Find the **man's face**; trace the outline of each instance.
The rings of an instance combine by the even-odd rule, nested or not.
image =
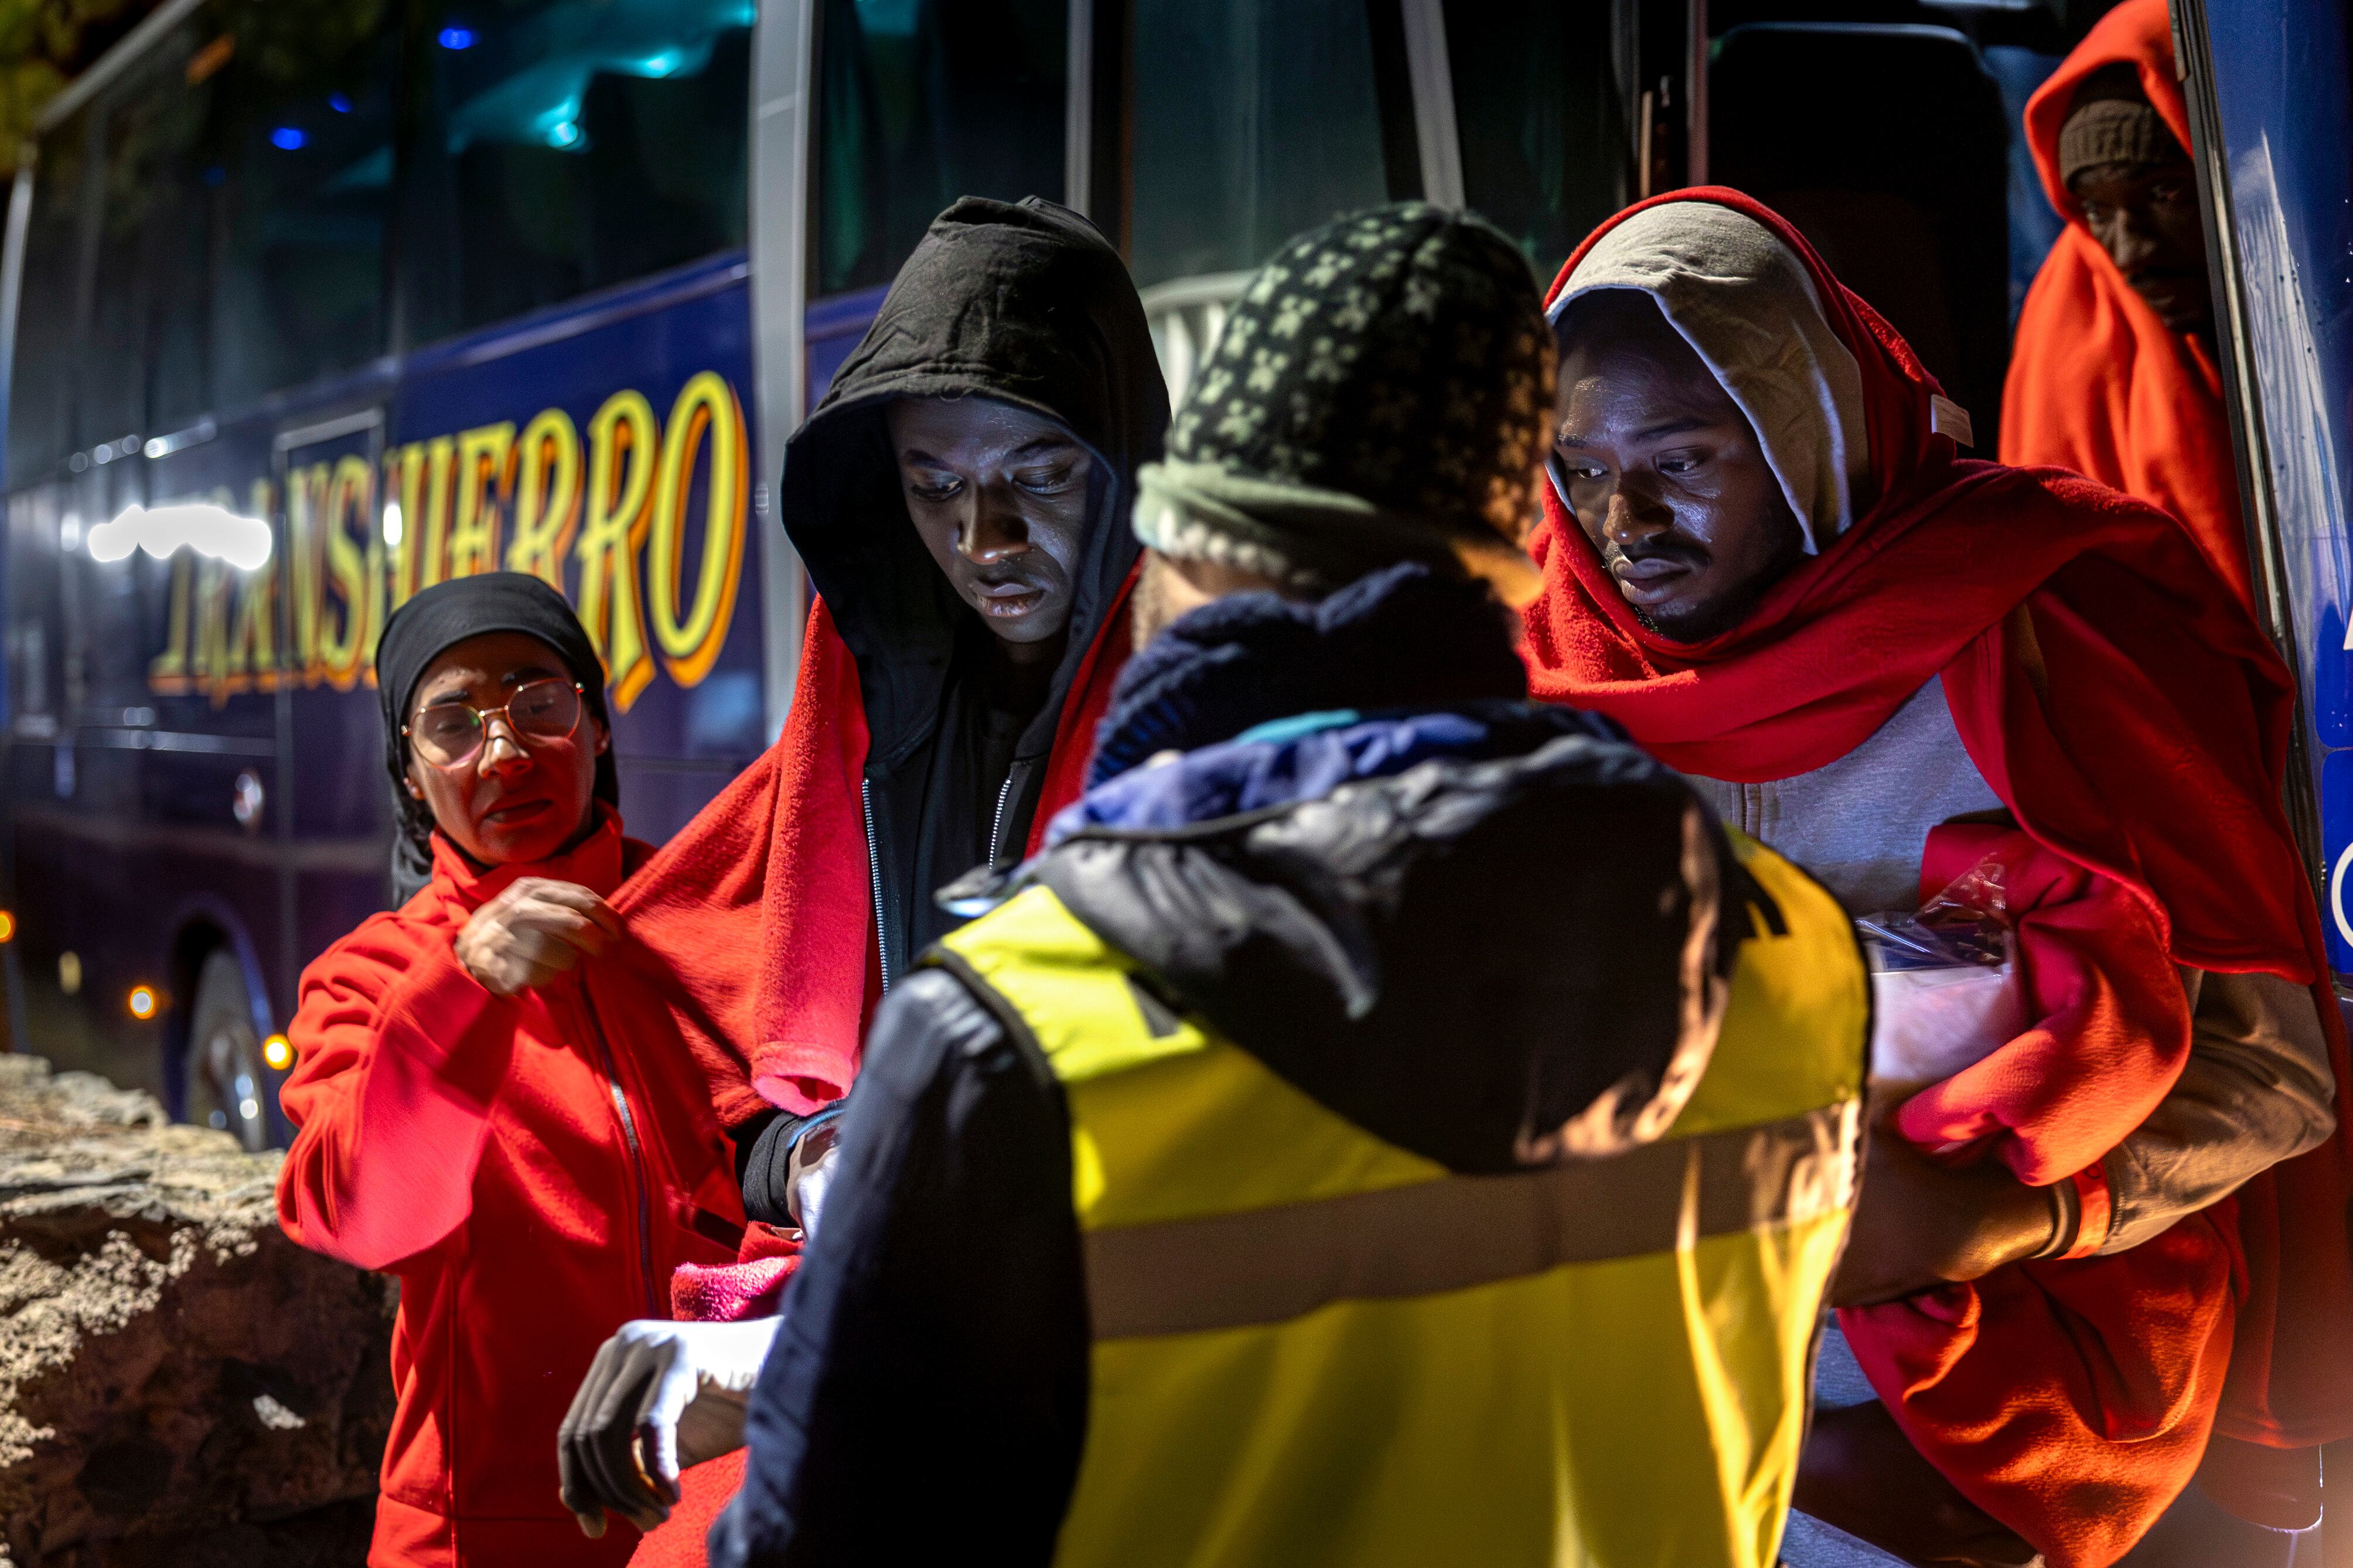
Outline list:
[[[1711,372],[1645,295],[1615,290],[1580,300],[1566,318],[1553,460],[1577,521],[1644,626],[1677,642],[1699,642],[1737,624],[1763,593],[1803,558],[1803,534],[1747,420]]]
[[[1090,451],[1058,424],[1012,405],[979,397],[900,399],[888,406],[887,418],[910,516],[923,543],[957,593],[1012,650],[1049,644],[1068,627],[1074,592],[1073,578],[1087,539],[1093,461]]]
[[[2212,311],[2203,233],[2191,165],[2185,158],[2160,163],[2103,163],[2077,172],[2069,187],[2083,205],[2087,227],[2133,288],[2173,331],[2202,334],[2211,330]]]

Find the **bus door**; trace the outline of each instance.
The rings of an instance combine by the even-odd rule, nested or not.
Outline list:
[[[810,133],[808,306],[802,324],[808,402],[814,404],[870,323],[891,280],[935,214],[961,195],[1054,197],[1088,216],[1124,253],[1143,294],[1172,397],[1179,397],[1250,272],[1290,237],[1350,210],[1410,198],[1475,210],[1512,234],[1546,279],[1589,228],[1631,199],[1683,183],[1694,135],[1690,7],[1683,0],[1620,0],[1581,8],[1534,0],[1016,0],[987,11],[923,2],[888,8],[818,0]]]
[[[2353,991],[2353,542],[2346,506],[2353,487],[2348,417],[2353,407],[2353,41],[2342,6],[2308,0],[2173,0],[2175,41],[2188,91],[2214,279],[2225,393],[2232,422],[2259,614],[2295,675],[2299,707],[2288,804],[2320,902],[2330,962],[2340,996]]]
[[[1290,237],[1352,209],[1411,198],[1477,212],[1514,238],[1546,283],[1588,229],[1630,200],[1683,183],[1693,135],[1689,5],[1633,0],[1588,7],[1461,0],[1141,0],[1093,6],[1070,122],[1086,139],[1071,154],[1076,203],[1119,241],[1143,293],[1173,399],[1181,396],[1251,271]]]

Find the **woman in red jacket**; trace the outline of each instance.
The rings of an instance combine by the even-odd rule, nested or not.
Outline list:
[[[599,1343],[627,1320],[667,1316],[667,1283],[677,1264],[732,1262],[743,1223],[731,1152],[702,1081],[670,1041],[603,1022],[638,1015],[627,929],[607,900],[650,851],[621,832],[599,660],[564,598],[527,574],[494,574],[443,583],[411,598],[387,625],[375,657],[401,833],[395,873],[407,901],[364,922],[305,971],[290,1038],[299,1058],[281,1100],[299,1132],[278,1183],[280,1224],[301,1244],[401,1279],[392,1367],[399,1405],[385,1461],[371,1564],[623,1563],[635,1531],[587,1542],[559,1500],[554,1435]]]

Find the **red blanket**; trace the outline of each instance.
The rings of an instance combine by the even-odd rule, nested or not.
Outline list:
[[[2085,227],[2080,205],[2061,181],[2057,143],[2078,87],[2088,74],[2114,63],[2135,65],[2146,95],[2183,148],[2191,145],[2186,107],[2175,66],[2165,0],[2130,0],[2109,12],[2029,101],[2024,127],[2050,201],[2068,223],[2023,302],[2004,394],[2000,454],[2006,463],[2065,467],[2155,504],[2179,519],[2244,603],[2252,595],[2235,470],[2218,367],[2202,342],[2166,327]]]
[[[1999,1158],[2030,1185],[2051,1185],[2094,1164],[2144,1121],[2176,1082],[2190,1051],[2191,1022],[2186,994],[2147,905],[2112,879],[2094,874],[2013,829],[1957,823],[1932,831],[1922,863],[1923,900],[1988,858],[2000,862],[2032,1026],[1983,1060],[1908,1099],[1896,1113],[1896,1127],[1914,1144],[1950,1158]]]
[[[2110,1564],[2131,1547],[2187,1485],[2205,1453],[2223,1387],[2244,1276],[2233,1205],[2225,1204],[2116,1257],[2025,1265],[1900,1301],[1840,1314],[1861,1363],[1906,1435],[1980,1506],[2027,1535],[2054,1566]],[[1924,900],[1989,857],[2000,861],[2032,1026],[1974,1066],[1914,1096],[1896,1110],[1895,1128],[1916,1145],[1956,1161],[1999,1157],[2027,1183],[2049,1185],[2092,1166],[2137,1126],[2175,1083],[2189,1053],[2191,1024],[2185,994],[2146,905],[2116,884],[2001,826],[1950,825],[1932,832],[1920,877]],[[2105,1215],[2087,1200],[2084,1219],[2096,1238]]]
[[[1863,370],[1874,497],[1851,529],[1768,592],[1743,624],[1702,644],[1676,645],[1640,626],[1581,530],[1552,493],[1534,546],[1547,588],[1525,614],[1533,691],[1610,716],[1670,764],[1708,776],[1748,782],[1788,777],[1843,757],[1931,677],[1941,676],[1958,733],[1978,770],[2041,851],[2115,885],[2173,962],[2218,972],[2266,972],[2311,984],[2324,976],[2318,922],[2279,802],[2291,709],[2290,684],[2271,648],[2180,529],[2156,510],[2072,476],[1960,460],[1928,419],[1935,383],[1892,329],[1839,283],[1792,227],[1748,197],[1705,188],[1658,199],[1718,201],[1766,222],[1809,266],[1830,320]],[[2029,1426],[2008,1458],[1987,1430],[2056,1399],[2081,1411],[2088,1431],[2143,1431],[2148,1408],[2177,1411],[2211,1356],[2216,1298],[2135,1326],[2114,1348],[2139,1363],[2128,1376],[2067,1386],[2054,1360],[2070,1328],[2053,1310],[2006,1310],[1874,1350],[1875,1327],[1859,1328],[1857,1352],[1881,1370],[1950,1363],[1944,1384],[1967,1373],[1979,1420],[1911,1397],[1912,1376],[1878,1384],[1892,1404],[1918,1409],[1917,1436],[1950,1420],[1947,1441],[1922,1440],[1956,1483],[2069,1565],[2104,1561],[2056,1522],[2105,1506],[2105,1489],[2132,1475],[2145,1492],[2168,1485],[2173,1469],[2119,1436],[2084,1450],[2036,1440]],[[2353,1427],[2353,1269],[2345,1232],[2348,1073],[2338,1037],[2339,1137],[2243,1188],[2236,1218],[2246,1269],[2220,1424],[2233,1435],[2285,1447],[2327,1440]],[[1937,1118],[1982,1127],[2015,1168],[2056,1177],[2148,1100],[2150,1079],[2136,1077],[2129,1094],[2089,1070],[2118,1039],[2086,1037],[2081,1064],[2063,1025],[2042,1045],[1936,1101]],[[2100,1263],[2037,1266],[2088,1290],[2138,1291]],[[2098,1405],[2118,1387],[2175,1391],[2136,1406]],[[2219,1281],[2211,1258],[2174,1278]],[[1980,1283],[1979,1300],[2020,1288],[2005,1280]],[[2227,1230],[2232,1216],[2218,1208],[2202,1223]]]
[[[811,609],[791,711],[780,741],[662,848],[613,900],[647,957],[670,1016],[644,1025],[681,1034],[712,1084],[723,1121],[733,1127],[767,1104],[804,1115],[846,1094],[856,1072],[863,1027],[880,994],[860,789],[869,741],[856,665],[820,599]],[[1029,843],[1033,851],[1051,815],[1081,794],[1095,732],[1129,647],[1131,573],[1076,671],[1062,707]]]

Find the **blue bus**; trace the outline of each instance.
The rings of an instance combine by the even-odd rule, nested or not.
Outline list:
[[[854,343],[928,220],[959,194],[1053,195],[1090,214],[1130,255],[1175,387],[1209,343],[1241,277],[1288,235],[1344,209],[1409,195],[1477,205],[1508,224],[1544,268],[1651,176],[1640,167],[1691,58],[1683,1],[1617,0],[1576,28],[1562,6],[1358,0],[168,0],[47,110],[20,163],[0,258],[6,520],[0,864],[11,1043],[155,1092],[175,1115],[266,1146],[286,1136],[275,1094],[300,969],[386,898],[390,827],[371,653],[387,614],[422,584],[494,567],[535,572],[570,595],[608,666],[626,820],[655,841],[672,833],[777,733],[792,688],[807,589],[768,501],[785,437]]]
[[[1130,258],[1172,392],[1181,392],[1248,271],[1286,237],[1342,210],[1407,196],[1475,208],[1515,236],[1547,279],[1592,224],[1637,196],[1714,177],[1780,206],[1896,324],[1985,431],[1996,429],[2010,320],[2057,227],[2014,130],[2025,98],[2105,8],[2098,0],[1950,0],[1937,5],[1709,0],[168,0],[47,110],[20,161],[0,253],[6,546],[0,552],[0,950],[10,1043],[155,1092],[174,1114],[264,1146],[286,1136],[275,1095],[300,968],[388,897],[389,808],[370,666],[385,616],[420,584],[492,567],[536,572],[571,596],[609,668],[626,819],[650,839],[670,835],[777,733],[790,696],[807,592],[769,500],[785,438],[851,348],[930,217],[960,194],[1056,196],[1090,216]],[[2303,826],[2316,882],[2340,895],[2353,841],[2341,447],[2348,384],[2344,22],[2316,6],[2302,46],[2242,0],[2177,0],[2200,140],[2251,525],[2274,630],[2305,678]],[[2353,971],[2353,894],[2327,904]]]

